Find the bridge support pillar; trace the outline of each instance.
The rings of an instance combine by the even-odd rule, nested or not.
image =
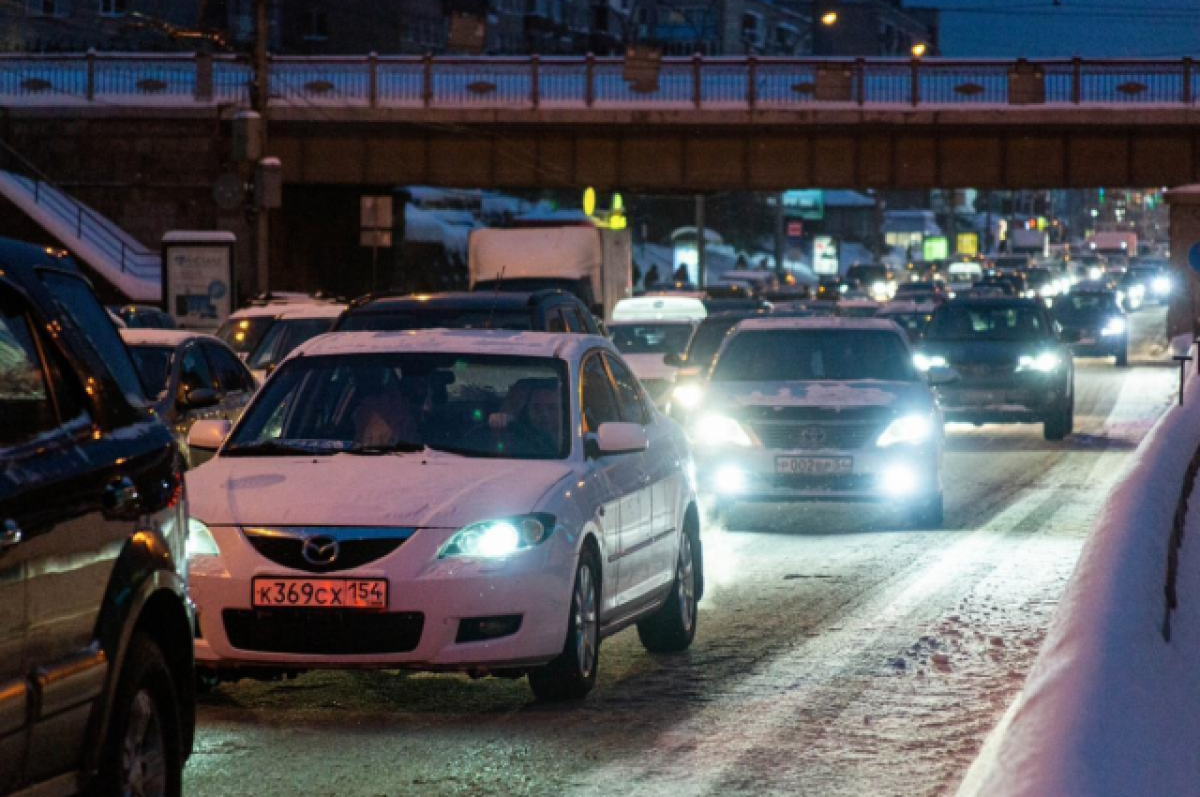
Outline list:
[[[1196,245],[1200,245],[1200,185],[1187,185],[1167,191],[1166,200],[1170,209],[1169,221],[1172,275],[1176,288],[1171,295],[1167,323],[1167,336],[1170,341],[1178,336],[1187,335],[1193,340],[1200,335],[1200,276],[1189,265],[1189,250]]]

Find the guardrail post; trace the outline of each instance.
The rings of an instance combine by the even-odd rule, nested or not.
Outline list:
[[[1071,89],[1072,103],[1077,105],[1081,103],[1082,95],[1082,59],[1078,57],[1072,58],[1072,87]]]
[[[701,108],[703,96],[702,83],[702,56],[698,53],[694,53],[692,60],[693,94],[693,103],[696,108]]]
[[[590,108],[594,102],[595,89],[594,84],[595,59],[593,53],[587,52],[585,60],[585,105]]]
[[[95,77],[96,51],[90,47],[86,54],[86,99],[90,101],[94,100],[95,94],[95,86],[96,82]]]
[[[921,100],[920,79],[920,59],[915,57],[911,59],[911,103],[914,107],[919,105]]]
[[[1182,96],[1181,100],[1184,105],[1192,105],[1192,59],[1189,57],[1184,57],[1182,63]]]
[[[756,57],[751,56],[748,58],[747,71],[746,100],[749,108],[755,108],[757,101],[757,74],[758,62]]]
[[[857,96],[857,103],[860,107],[865,104],[866,98],[865,84],[866,62],[865,58],[857,58],[855,66],[855,89]]]
[[[194,99],[199,102],[211,102],[214,94],[214,70],[212,53],[198,52],[195,55]]]
[[[367,57],[368,69],[368,99],[369,107],[373,108],[377,107],[378,101],[378,57],[376,52],[370,52]]]
[[[425,107],[429,107],[432,103],[433,95],[433,77],[432,73],[433,61],[433,55],[427,52],[423,57],[423,74],[422,97]]]
[[[530,78],[531,82],[530,93],[531,104],[534,109],[538,108],[540,104],[540,56],[537,54],[532,54],[530,61]]]

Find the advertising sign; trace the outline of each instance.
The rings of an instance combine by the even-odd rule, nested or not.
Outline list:
[[[840,273],[837,241],[830,236],[818,236],[814,238],[813,259],[813,271],[818,275],[836,275]]]
[[[949,254],[948,247],[948,240],[944,237],[929,237],[924,240],[923,249],[924,261],[942,260],[947,258]]]
[[[786,225],[786,236],[789,238],[798,239],[803,237],[803,222],[798,220],[789,220]]]
[[[822,190],[790,190],[783,193],[783,206],[788,216],[813,221],[824,219],[824,194]]]
[[[233,311],[233,249],[235,238],[231,233],[192,233],[172,232],[164,236],[162,248],[163,266],[163,306],[175,319],[180,328],[215,332]]]
[[[957,236],[957,254],[967,256],[975,256],[979,253],[978,249],[979,237],[978,233],[959,233]]]

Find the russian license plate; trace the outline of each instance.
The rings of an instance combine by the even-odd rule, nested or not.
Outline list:
[[[845,457],[776,457],[776,473],[788,475],[812,475],[816,476],[833,475],[847,475],[852,473],[853,458]]]
[[[319,579],[297,578],[255,578],[252,584],[252,606],[257,607],[279,607],[383,610],[387,608],[388,583],[383,579]]]
[[[962,404],[969,405],[986,405],[1002,403],[1002,395],[994,391],[982,391],[964,390],[959,395],[959,399]]]
[[[1097,341],[1095,337],[1081,337],[1078,344],[1086,346],[1095,345]]]

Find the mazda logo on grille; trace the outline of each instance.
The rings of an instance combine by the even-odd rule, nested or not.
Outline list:
[[[336,561],[340,552],[340,543],[331,537],[322,535],[314,535],[306,538],[303,543],[301,553],[305,560],[314,565],[330,565]]]
[[[799,440],[806,446],[811,447],[815,447],[825,442],[826,436],[822,428],[814,426],[809,426],[801,429],[799,433]]]

